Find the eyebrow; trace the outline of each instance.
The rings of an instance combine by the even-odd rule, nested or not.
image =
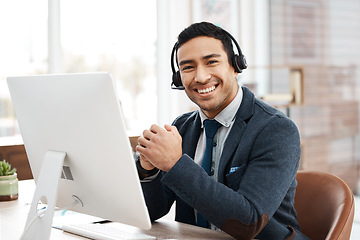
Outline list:
[[[205,60],[215,57],[219,57],[222,55],[218,54],[211,54],[207,55],[201,58],[204,60]],[[187,64],[192,63],[195,61],[193,60],[182,60],[184,61],[180,61],[179,66],[181,66]]]

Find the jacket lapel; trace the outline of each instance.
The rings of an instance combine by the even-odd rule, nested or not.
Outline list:
[[[200,112],[196,111],[193,117],[194,117],[193,121],[188,121],[188,127],[184,127],[184,129],[188,129],[182,134],[183,140],[183,154],[187,154],[192,158],[194,158],[197,145],[200,136],[201,130],[201,122],[200,118],[199,113]],[[181,134],[182,129],[179,130],[180,134]]]
[[[218,181],[223,183],[225,174],[223,174],[230,160],[232,160],[234,153],[238,146],[246,127],[248,121],[251,117],[253,115],[255,98],[254,94],[246,87],[242,87],[243,93],[243,98],[240,106],[236,114],[236,119],[225,142],[224,147],[220,161],[219,168],[219,174]]]

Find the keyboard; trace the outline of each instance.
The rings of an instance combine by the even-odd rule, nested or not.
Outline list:
[[[117,240],[121,239],[128,240],[132,239],[133,240],[149,240],[156,239],[155,237],[139,232],[132,232],[124,230],[124,228],[119,226],[119,225],[107,223],[103,224],[85,223],[87,224],[75,224],[63,225],[62,228],[63,231],[78,235],[92,239],[101,240]]]

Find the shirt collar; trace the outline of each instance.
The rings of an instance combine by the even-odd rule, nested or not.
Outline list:
[[[236,95],[232,102],[217,115],[216,115],[214,119],[219,122],[222,126],[228,127],[230,126],[232,121],[233,121],[236,114],[237,110],[240,106],[242,101],[243,93],[241,86],[239,85],[237,94]],[[208,118],[200,109],[201,127],[202,129],[204,120],[208,119]]]

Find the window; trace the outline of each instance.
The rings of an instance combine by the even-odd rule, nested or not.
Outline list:
[[[37,74],[42,74],[47,72],[47,0],[38,0],[34,1],[20,0],[15,0],[11,1],[0,1],[0,29],[1,33],[0,44],[0,123],[0,137],[18,135],[19,132],[6,82],[6,78],[9,76]],[[28,10],[30,9],[36,9],[36,12]]]
[[[156,61],[156,0],[140,0],[125,1],[113,0],[95,1],[79,0],[75,1],[69,0],[61,0],[61,37],[63,58],[62,65],[63,71],[67,73],[76,72],[84,72],[103,71],[111,73],[116,82],[121,103],[125,116],[128,129],[138,132],[145,128],[148,128],[149,122],[155,122],[157,114],[156,108],[157,104],[155,67]]]
[[[60,34],[60,53],[55,63],[59,73],[96,72],[109,72],[115,80],[128,129],[138,133],[149,126],[149,122],[155,122],[157,115],[156,73],[155,69],[156,59],[156,0],[113,0],[93,1],[79,0],[75,1],[67,0],[61,0],[60,5],[60,29],[53,28],[50,34]],[[0,61],[1,65],[0,72],[0,137],[7,136],[19,135],[19,132],[5,79],[9,76],[44,74],[49,73],[48,48],[48,30],[48,0],[42,0],[31,1],[21,0],[13,1],[1,1],[0,6],[0,29],[3,33],[0,42]]]

